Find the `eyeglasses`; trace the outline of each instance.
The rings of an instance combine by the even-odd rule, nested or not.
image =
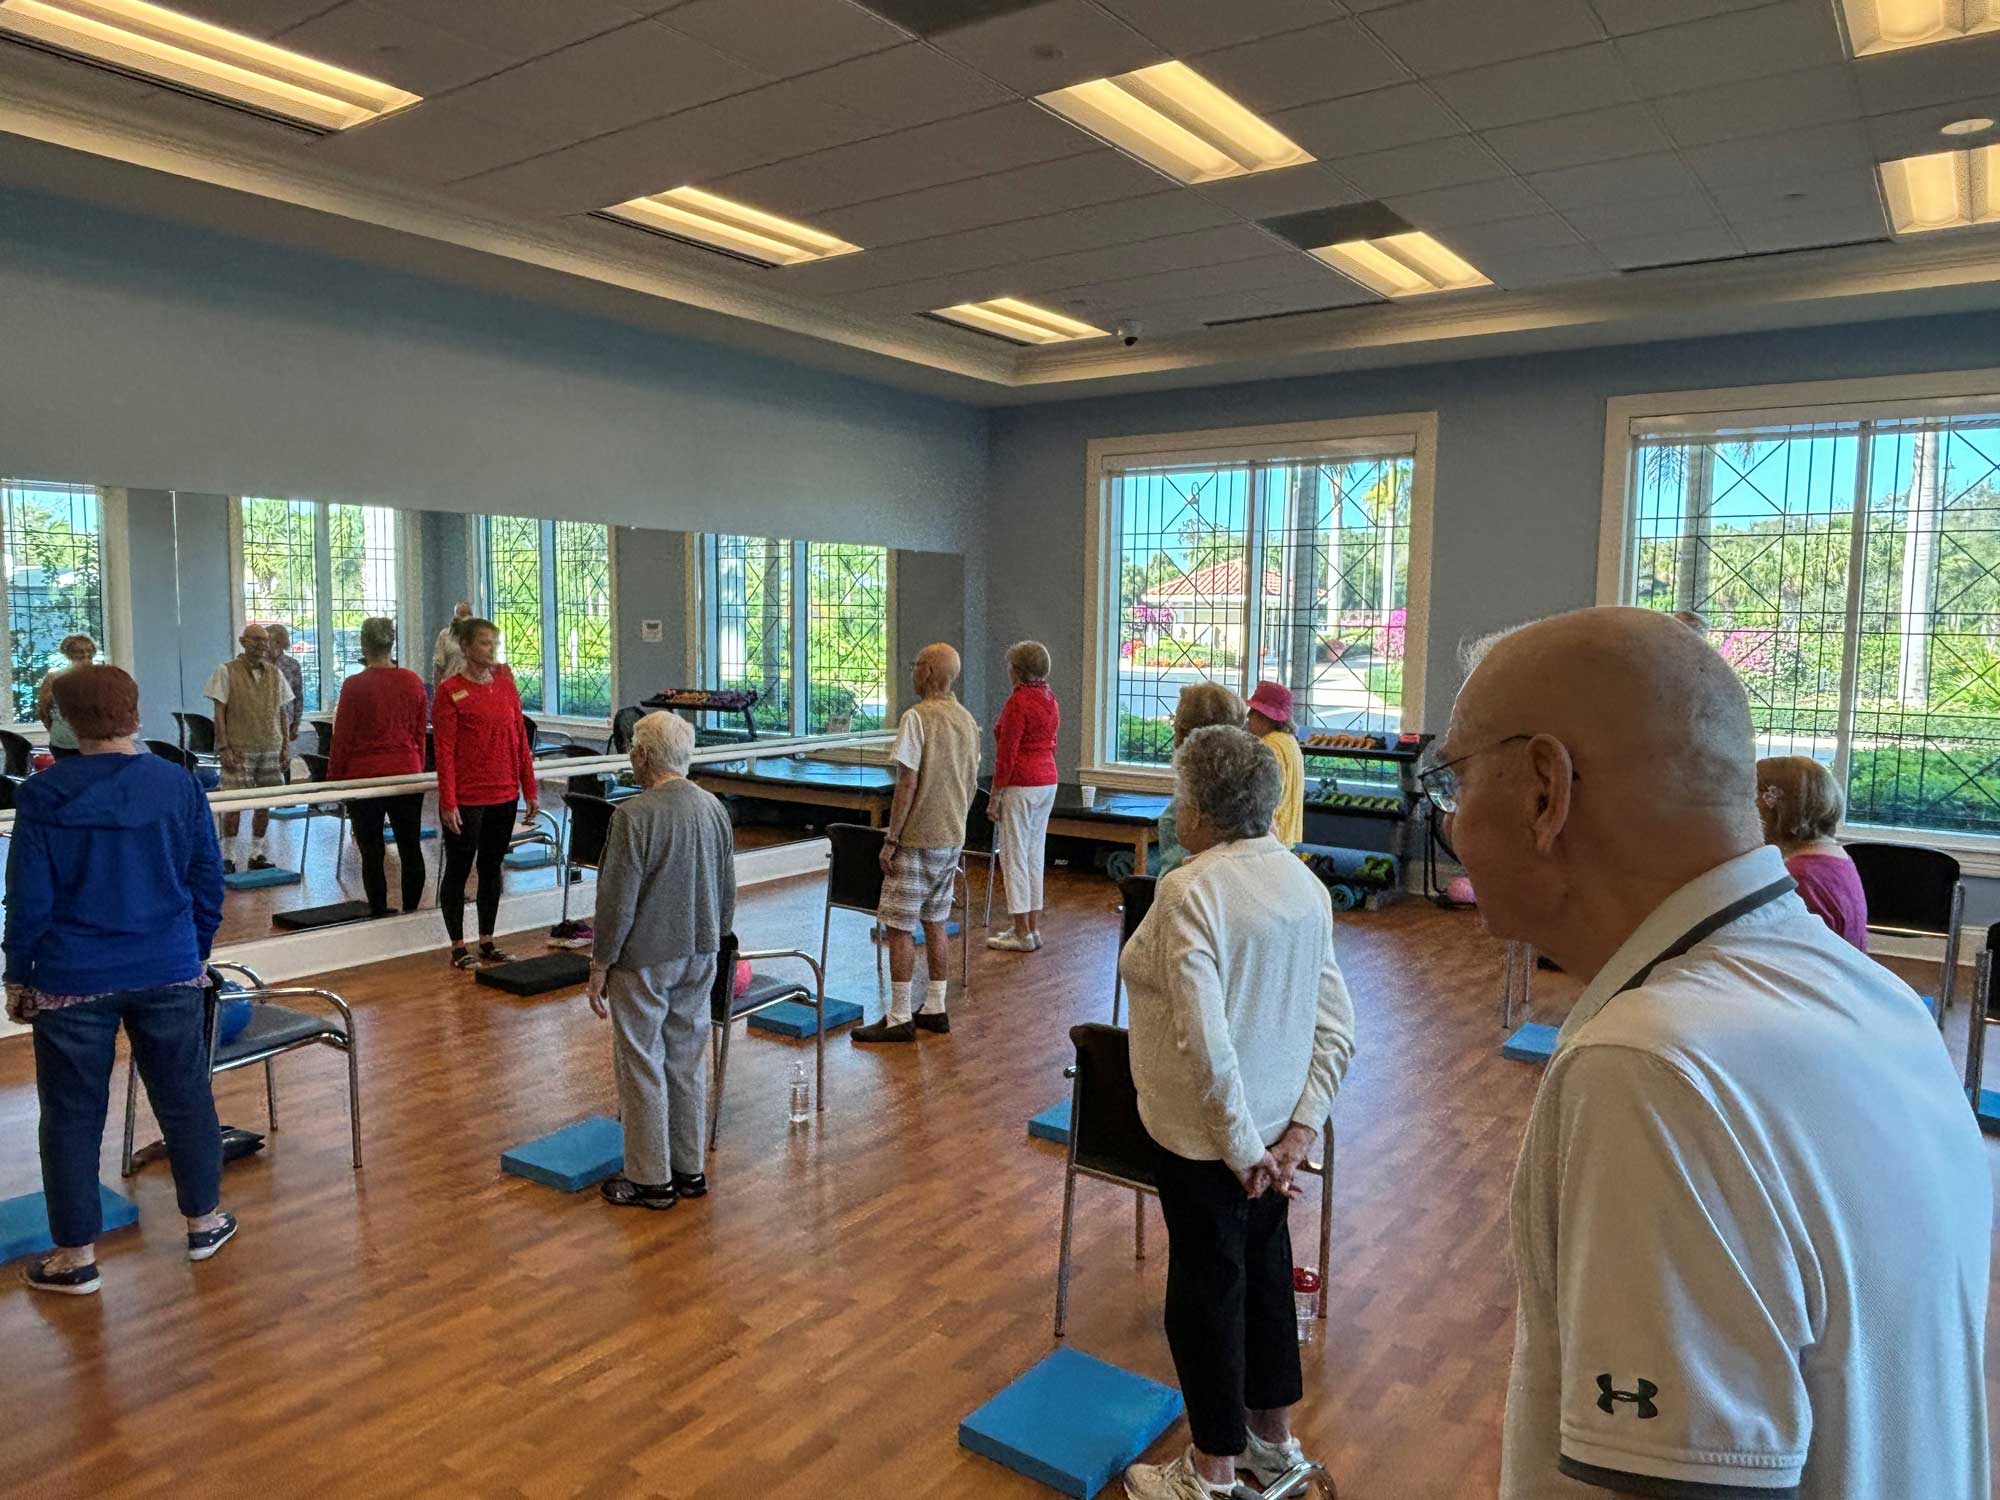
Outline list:
[[[1505,746],[1534,739],[1534,734],[1519,733],[1493,742],[1474,751],[1441,762],[1434,759],[1439,741],[1433,741],[1420,759],[1416,774],[1419,786],[1437,811],[1449,815],[1457,811],[1460,788],[1460,778],[1456,769],[1476,757]],[[1572,781],[1581,781],[1580,774],[1572,771]]]

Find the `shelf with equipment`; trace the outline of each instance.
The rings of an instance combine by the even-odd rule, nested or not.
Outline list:
[[[1302,853],[1335,895],[1337,908],[1349,909],[1365,900],[1370,906],[1401,888],[1401,868],[1420,850],[1412,831],[1422,798],[1414,767],[1431,737],[1318,732],[1300,738],[1300,752],[1308,764]],[[1393,786],[1383,776],[1383,767],[1395,767]],[[1348,786],[1341,785],[1343,763],[1349,768]]]

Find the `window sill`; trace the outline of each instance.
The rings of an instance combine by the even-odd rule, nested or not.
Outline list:
[[[1174,774],[1169,767],[1152,768],[1128,765],[1100,765],[1080,766],[1076,777],[1080,783],[1121,790],[1155,793],[1171,793],[1174,788]]]

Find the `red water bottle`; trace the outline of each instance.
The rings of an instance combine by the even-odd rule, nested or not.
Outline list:
[[[1293,1278],[1298,1342],[1302,1347],[1311,1343],[1322,1290],[1322,1277],[1316,1269],[1302,1266],[1295,1268]]]

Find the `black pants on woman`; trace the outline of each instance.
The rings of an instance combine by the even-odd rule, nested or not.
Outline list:
[[[385,865],[384,819],[393,830],[401,869],[401,910],[407,913],[420,908],[427,871],[421,848],[422,792],[353,802],[349,808],[350,823],[361,860],[364,891],[372,917],[389,913]]]
[[[1302,1396],[1287,1199],[1274,1191],[1249,1200],[1237,1175],[1221,1161],[1192,1161],[1160,1149],[1155,1167],[1156,1183],[1170,1242],[1164,1325],[1184,1397],[1193,1445],[1203,1453],[1218,1457],[1239,1456],[1247,1446],[1246,1410],[1269,1410],[1293,1406]]]
[[[445,828],[443,836],[447,847],[439,902],[448,935],[454,947],[463,944],[463,915],[465,887],[476,861],[478,876],[477,906],[480,938],[493,935],[502,888],[503,859],[508,850],[516,816],[516,803],[458,807],[461,830],[455,835]]]

